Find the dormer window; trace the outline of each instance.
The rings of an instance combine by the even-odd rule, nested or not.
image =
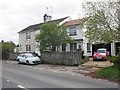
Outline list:
[[[26,39],[30,39],[30,32],[27,32],[26,35]]]
[[[77,35],[77,30],[76,26],[73,26],[69,28],[69,35],[72,36]]]

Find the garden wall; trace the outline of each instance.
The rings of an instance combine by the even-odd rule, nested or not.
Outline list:
[[[42,62],[45,63],[55,64],[68,65],[72,66],[75,65],[79,65],[80,63],[81,57],[81,53],[79,52],[42,52],[41,55]]]
[[[18,55],[18,53],[10,53],[9,55],[9,59],[12,60],[16,60],[16,59]]]

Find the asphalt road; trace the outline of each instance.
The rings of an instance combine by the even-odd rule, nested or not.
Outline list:
[[[33,68],[34,66],[31,67],[31,66],[24,65],[12,64],[7,63],[3,62],[2,63],[2,79],[3,77],[2,84],[2,88],[6,87],[9,88],[20,88],[27,89],[25,88],[32,90],[32,88],[114,88],[118,88],[118,84],[117,83],[109,82],[104,80],[100,80],[87,77],[74,75],[67,73],[62,73],[56,72],[45,70],[34,68]],[[104,89],[106,90],[108,89]]]
[[[4,78],[2,78],[2,88],[11,88],[9,87],[14,88],[19,88],[19,86],[15,83],[11,81]]]

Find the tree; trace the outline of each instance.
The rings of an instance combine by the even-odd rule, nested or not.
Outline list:
[[[50,22],[43,24],[41,27],[40,33],[36,35],[36,40],[39,42],[40,46],[39,45],[40,51],[48,50],[47,49],[49,48],[51,50],[55,50],[56,47],[58,47],[64,43],[66,43],[70,41],[71,39],[68,35],[68,33],[66,27],[63,25],[59,26],[59,25],[53,22]]]
[[[14,52],[14,49],[16,46],[12,41],[8,42],[4,42],[3,39],[0,43],[0,52],[2,55],[2,59],[9,59],[9,54]]]
[[[89,40],[88,41],[92,43],[92,42],[99,43],[110,43],[112,41],[119,40],[120,42],[120,9],[119,11],[120,7],[120,1],[118,2],[88,2],[83,4],[83,9],[85,10],[86,14],[89,18],[88,19],[85,23],[87,30],[85,33],[85,37]]]

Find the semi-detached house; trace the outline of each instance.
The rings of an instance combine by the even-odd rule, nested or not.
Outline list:
[[[71,20],[70,19],[70,17],[66,17],[54,20],[51,20],[51,16],[49,16],[45,14],[44,17],[44,22],[37,24],[28,26],[28,27],[18,32],[19,36],[19,52],[35,52],[39,54],[38,44],[37,43],[35,39],[36,33],[37,35],[40,31],[40,27],[43,23],[48,22],[54,22],[60,25],[61,25],[67,21]]]
[[[61,45],[58,50],[61,52],[62,51],[71,52],[75,51],[80,48],[84,51],[84,55],[87,56],[92,56],[94,52],[97,48],[104,47],[104,44],[93,44],[89,43],[85,37],[84,38],[84,33],[87,29],[84,27],[80,27],[80,22],[84,21],[85,18],[81,19],[71,20],[71,18],[70,17],[66,17],[54,20],[51,20],[51,16],[49,16],[45,14],[44,17],[44,22],[37,24],[29,26],[28,27],[24,29],[17,33],[19,33],[19,52],[35,52],[39,54],[40,54],[40,52],[38,48],[38,44],[35,39],[36,33],[37,35],[40,31],[40,27],[43,23],[48,22],[54,22],[58,24],[59,25],[65,24],[67,27],[68,34],[74,41],[74,43],[69,43]],[[120,46],[120,43],[111,43],[106,46],[109,51],[111,55],[116,55],[114,54],[118,53],[118,51],[117,47]]]
[[[79,25],[81,20],[79,19],[75,20],[71,20],[71,18],[70,17],[66,17],[54,20],[50,20],[52,19],[48,17],[50,16],[44,15],[44,22],[42,23],[37,24],[33,25],[30,26],[18,32],[19,34],[19,52],[34,52],[39,53],[38,44],[35,39],[36,33],[37,35],[40,31],[40,26],[45,22],[54,22],[60,25],[65,24],[67,26],[67,30],[69,35],[74,41],[74,43],[70,43],[61,45],[58,50],[61,51],[75,51],[80,48],[83,48],[83,28],[79,27],[81,26]]]

